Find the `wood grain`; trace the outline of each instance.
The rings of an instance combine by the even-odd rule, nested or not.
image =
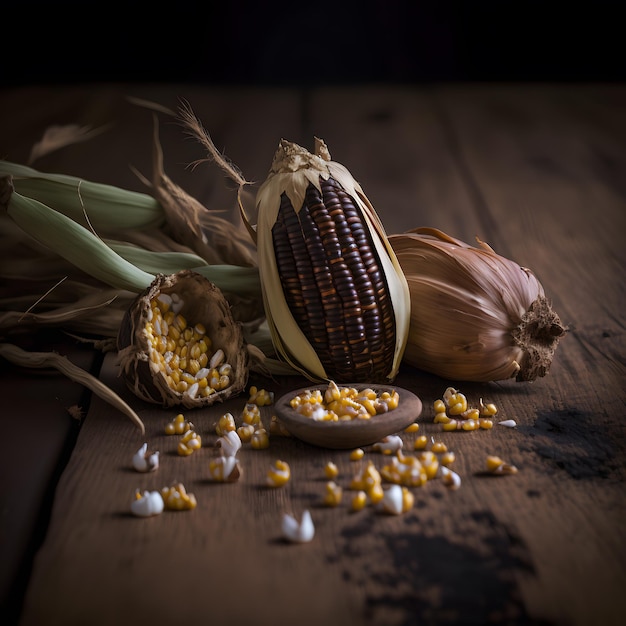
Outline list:
[[[101,376],[135,406],[145,420],[149,447],[162,450],[162,466],[156,474],[142,475],[132,472],[130,458],[143,441],[130,422],[94,397],[68,466],[57,488],[49,532],[39,553],[25,600],[22,625],[86,623],[287,624],[546,624],[555,625],[622,624],[625,613],[626,555],[624,340],[624,257],[626,130],[623,114],[626,92],[621,85],[499,85],[321,88],[306,90],[98,86],[94,93],[17,90],[0,99],[4,113],[23,105],[24,115],[17,124],[29,138],[54,119],[117,122],[109,135],[50,157],[40,169],[57,168],[119,184],[138,184],[126,170],[128,162],[149,171],[151,120],[125,103],[126,91],[171,106],[186,97],[218,144],[250,179],[263,180],[280,137],[310,146],[314,134],[327,141],[332,157],[348,167],[373,203],[390,233],[418,226],[435,226],[469,242],[477,235],[500,253],[535,271],[569,330],[559,348],[549,376],[534,383],[475,384],[443,380],[404,366],[396,382],[424,400],[419,433],[442,440],[454,451],[462,488],[451,492],[438,479],[415,491],[415,507],[403,516],[386,516],[369,509],[351,514],[347,490],[341,507],[322,507],[325,462],[336,462],[344,488],[368,459],[380,467],[387,459],[368,451],[363,462],[350,462],[346,451],[321,450],[292,438],[274,437],[268,450],[242,449],[243,478],[235,484],[214,484],[206,479],[215,421],[227,409],[238,415],[246,398],[188,416],[199,429],[206,446],[190,457],[178,457],[162,428],[175,413],[139,403],[122,388],[112,356],[106,358]],[[475,404],[482,397],[498,404],[500,419],[515,419],[517,428],[445,434],[433,421],[432,403],[452,383]],[[163,124],[162,140],[171,176],[204,203],[234,206],[234,195],[211,168],[189,171],[182,166],[201,156],[201,150],[180,139],[179,129]],[[180,479],[198,497],[198,509],[139,520],[128,509],[135,488],[156,488]],[[310,508],[317,532],[312,544],[288,545],[280,539],[280,515],[288,510],[298,514]],[[290,462],[293,480],[282,489],[264,487],[265,472],[276,457]],[[497,454],[520,468],[515,476],[484,476],[486,454]],[[250,381],[280,394],[307,384],[297,377]],[[7,135],[7,155],[22,154],[18,130]],[[38,115],[43,97],[51,99],[47,114]],[[402,434],[409,452],[416,435]],[[268,423],[273,409],[265,407],[262,418]]]

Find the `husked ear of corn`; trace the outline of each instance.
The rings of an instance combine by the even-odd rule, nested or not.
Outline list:
[[[190,270],[184,270],[171,275],[158,275],[148,289],[137,297],[127,311],[121,325],[117,340],[118,356],[122,375],[127,385],[136,396],[147,401],[169,407],[179,405],[189,408],[208,406],[239,394],[248,381],[249,355],[240,324],[234,320],[228,303],[219,288],[199,274]]]
[[[256,231],[258,260],[265,310],[276,352],[296,369],[311,380],[332,380],[338,382],[391,382],[397,374],[406,344],[410,318],[410,298],[406,280],[376,212],[359,185],[344,166],[332,160],[323,141],[316,139],[315,155],[295,143],[281,140],[268,177],[257,192],[258,217]]]

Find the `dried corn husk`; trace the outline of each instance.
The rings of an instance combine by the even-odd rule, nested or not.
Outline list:
[[[407,278],[412,300],[411,321],[404,362],[415,367],[452,380],[485,382],[514,378],[518,381],[531,381],[548,373],[556,347],[566,329],[545,296],[543,287],[531,271],[497,254],[484,242],[478,241],[478,247],[473,247],[433,228],[418,228],[407,233],[391,235],[389,239]]]
[[[52,352],[28,352],[15,345],[6,343],[0,343],[0,356],[17,366],[29,368],[54,368],[72,380],[88,388],[98,396],[129,417],[144,435],[145,431],[144,424],[137,414],[121,397],[99,380],[73,363],[65,356]]]
[[[118,355],[121,373],[127,385],[136,396],[148,402],[160,404],[167,407],[180,405],[189,408],[211,405],[237,395],[242,391],[248,380],[250,357],[244,338],[241,325],[234,320],[228,303],[219,288],[197,273],[187,270],[170,275],[158,275],[148,289],[138,295],[129,308],[121,324],[117,341]],[[161,294],[178,294],[185,303],[179,313],[191,324],[202,324],[212,343],[213,351],[222,350],[225,362],[233,368],[229,386],[206,397],[197,396],[176,390],[168,380],[166,370],[153,359],[153,347],[145,326],[152,319],[151,302]]]
[[[344,166],[332,160],[323,141],[316,139],[315,155],[293,143],[281,140],[269,174],[257,193],[258,222],[256,228],[258,258],[265,312],[277,353],[293,367],[312,380],[367,382],[393,381],[398,371],[408,334],[410,300],[406,280],[388,241],[382,224],[360,186]],[[275,225],[283,219],[283,210],[288,211],[285,221],[295,214],[309,230],[289,233],[290,252],[284,255],[279,249],[287,244],[276,239]],[[289,268],[288,254],[293,254],[296,276],[291,286],[284,277]]]

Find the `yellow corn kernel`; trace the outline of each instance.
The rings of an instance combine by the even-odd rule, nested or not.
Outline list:
[[[451,451],[448,451],[441,455],[440,462],[442,466],[448,466],[452,464],[455,460],[455,453]]]
[[[451,419],[446,413],[447,412],[441,412],[436,414],[434,418],[433,423],[439,423],[444,424],[448,423],[452,420]]]
[[[251,438],[250,443],[252,448],[257,450],[266,449],[270,446],[269,436],[265,428],[260,428],[255,430]]]
[[[368,491],[375,486],[381,484],[382,478],[380,473],[372,461],[368,461],[366,466],[362,473],[361,477],[363,488]]]
[[[333,481],[326,482],[325,492],[323,500],[324,505],[332,507],[338,506],[341,502],[343,493],[342,487]]]
[[[328,405],[333,401],[339,400],[341,396],[341,393],[337,385],[334,381],[330,381],[325,391],[324,396],[324,400]]]
[[[194,493],[188,493],[181,482],[170,487],[166,487],[162,488],[161,493],[164,503],[164,508],[171,510],[191,510],[197,507],[197,502]]]
[[[202,353],[200,346],[196,343],[189,343],[188,346],[188,355],[192,361],[198,362],[198,369],[200,368],[198,360]]]
[[[278,487],[283,486],[288,483],[291,477],[290,467],[287,462],[280,460],[276,460],[268,472],[266,478],[266,484],[271,487]]]
[[[242,424],[236,431],[240,438],[243,443],[247,443],[251,441],[252,436],[255,431],[255,426],[251,424]]]
[[[219,482],[236,482],[241,476],[241,468],[239,462],[235,456],[216,456],[209,460],[209,476],[211,480]]]
[[[435,414],[440,413],[445,413],[446,411],[446,406],[443,400],[439,399],[434,401],[433,406]]]
[[[225,435],[227,432],[236,430],[236,425],[234,417],[229,411],[220,417],[216,425],[215,430],[216,434],[220,436]]]
[[[383,392],[382,396],[390,411],[391,410],[397,408],[399,404],[399,396],[398,392],[394,390],[388,399],[383,397],[387,394]]]
[[[474,408],[468,408],[467,410],[462,413],[459,417],[463,419],[469,419],[476,420],[478,419],[480,414],[478,409]]]
[[[180,338],[180,330],[176,327],[172,325],[173,326],[169,326],[168,331],[168,337],[174,341],[178,341]]]
[[[505,462],[498,456],[488,455],[486,461],[486,467],[488,472],[499,475],[511,474],[515,474],[519,471],[516,467]]]
[[[478,421],[473,419],[465,419],[467,420],[462,420],[461,425],[462,429],[466,431],[471,431],[476,430],[480,427]]]
[[[367,494],[362,490],[358,490],[354,495],[351,502],[351,507],[353,511],[359,511],[363,509],[367,504]]]
[[[384,491],[382,487],[382,482],[374,485],[367,490],[367,494],[372,504],[377,504],[384,496]]]
[[[411,433],[418,432],[420,427],[418,423],[414,422],[408,426],[404,429],[404,432],[409,433]]]
[[[253,403],[247,403],[242,411],[241,416],[243,423],[255,425],[261,423],[261,415],[260,411],[259,406]]]
[[[191,429],[183,435],[178,443],[177,451],[180,456],[189,456],[196,450],[201,449],[201,437]]]
[[[211,388],[208,384],[205,387],[201,389],[201,396],[203,397],[207,397],[216,393],[215,389]]]
[[[447,447],[445,443],[440,441],[436,441],[438,442],[433,442],[431,446],[431,451],[435,453],[442,453],[447,452]]]
[[[418,457],[421,464],[429,480],[431,480],[436,477],[438,468],[439,466],[439,462],[435,454],[431,451],[422,451]]]
[[[187,321],[183,316],[183,315],[179,313],[174,317],[173,322],[172,320],[173,325],[177,327],[180,332],[184,331],[187,327]]]
[[[352,450],[349,457],[351,461],[356,461],[361,459],[364,457],[364,453],[363,449],[359,448]]]
[[[181,435],[194,427],[188,420],[186,420],[183,414],[179,414],[165,426],[165,434],[170,435],[175,435],[173,434]]]
[[[491,403],[484,403],[482,398],[480,398],[479,403],[479,407],[480,415],[484,417],[490,417],[496,415],[498,410],[495,404]]]
[[[441,428],[445,431],[451,431],[458,430],[462,429],[462,420],[457,420],[453,419],[448,422],[443,424]]]
[[[187,372],[182,372],[181,375],[181,381],[184,381],[189,386],[195,383],[196,381],[195,376]]]
[[[199,355],[197,359],[199,364],[201,368],[205,368],[207,366],[208,362],[208,356],[206,352],[206,350]]]
[[[336,464],[332,462],[328,462],[325,466],[324,469],[324,473],[327,478],[332,479],[336,478],[337,477],[339,472],[338,468]]]
[[[457,393],[456,395],[450,398],[450,403],[448,409],[449,415],[453,416],[460,415],[467,410],[467,400],[465,396],[461,393]]]
[[[478,419],[479,427],[482,429],[492,429],[493,427],[493,420],[486,418],[480,418]]]
[[[422,436],[417,437],[414,443],[414,449],[417,450],[421,450],[425,449],[428,443],[428,438],[424,435],[420,435]]]

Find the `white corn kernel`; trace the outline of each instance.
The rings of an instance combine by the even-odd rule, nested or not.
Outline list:
[[[135,498],[132,502],[130,507],[133,514],[140,517],[147,517],[160,514],[164,508],[164,501],[161,495],[158,491],[147,491],[141,492],[137,489],[135,493]]]
[[[291,514],[283,514],[282,523],[281,527],[283,536],[287,541],[295,543],[303,543],[311,541],[313,539],[315,531],[314,525],[309,511],[305,510],[302,515],[300,523]]]
[[[149,472],[156,471],[159,466],[159,452],[148,452],[147,443],[144,443],[138,451],[134,454],[132,461],[134,469],[139,472]]]

